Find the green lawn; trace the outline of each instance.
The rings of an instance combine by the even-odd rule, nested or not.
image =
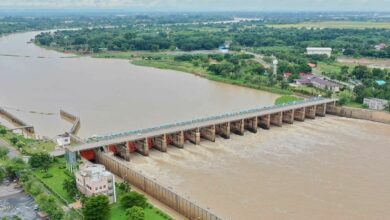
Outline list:
[[[58,194],[69,203],[74,202],[74,199],[69,196],[67,192],[63,189],[63,181],[69,178],[67,174],[65,174],[65,172],[66,168],[62,168],[64,167],[64,158],[59,158],[59,162],[54,164],[49,168],[48,173],[52,174],[53,176],[49,178],[44,178],[45,174],[45,172],[41,170],[37,170],[33,172],[41,181],[47,185],[50,189]]]
[[[117,202],[111,206],[110,215],[109,219],[112,220],[127,220],[126,211],[122,206],[121,207],[120,200],[121,198],[124,193],[117,187],[116,188],[117,198]],[[160,210],[156,208],[149,204],[144,210],[145,216],[145,220],[164,220],[171,219],[168,215],[164,213]]]
[[[110,212],[110,220],[126,220],[128,219],[126,215],[125,209],[121,206],[119,202],[115,203],[117,204],[112,205]],[[144,209],[145,213],[145,220],[164,220],[169,219],[171,218],[166,218],[159,214],[157,213],[162,212],[155,208],[149,208],[149,207]]]
[[[366,21],[368,22],[348,21],[326,21],[322,22],[305,22],[293,24],[278,24],[266,25],[270,27],[281,28],[329,28],[348,29],[356,29],[375,28],[379,28],[390,29],[390,22],[372,22]]]
[[[275,100],[275,104],[278,105],[286,103],[289,103],[295,101],[302,100],[304,99],[295,96],[285,95],[283,96],[282,96],[278,98]]]

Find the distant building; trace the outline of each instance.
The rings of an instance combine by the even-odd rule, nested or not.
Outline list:
[[[320,77],[316,76],[312,74],[307,74],[301,73],[300,75],[300,79],[296,80],[296,84],[299,85],[312,86],[320,89],[329,90],[333,92],[338,92],[340,91],[340,87],[339,85],[335,83]]]
[[[109,197],[110,203],[116,203],[115,179],[113,174],[106,170],[103,165],[95,164],[87,164],[75,173],[76,179],[76,184],[79,191],[88,197],[95,195],[105,195]]]
[[[308,66],[312,68],[316,68],[318,66],[316,64],[312,63],[308,63]]]
[[[329,90],[333,92],[339,92],[340,90],[340,86],[337,84],[322,78],[318,77],[314,77],[310,79],[311,82],[314,87],[326,90]]]
[[[330,57],[332,53],[332,48],[313,47],[308,47],[307,50],[307,54],[310,55],[328,55],[326,56]]]
[[[274,57],[273,62],[273,75],[277,75],[278,67],[278,59],[277,61],[276,57]]]
[[[386,84],[386,81],[382,80],[377,80],[375,81],[377,85],[382,86]]]
[[[382,43],[379,44],[374,46],[377,51],[379,51],[383,50],[388,46],[386,44]]]
[[[293,74],[289,72],[285,72],[283,75],[285,79],[287,79],[293,75]]]
[[[220,51],[218,52],[225,54],[229,53],[229,48],[228,48],[224,46],[220,46],[218,50]]]
[[[389,105],[389,101],[387,100],[375,98],[364,98],[363,104],[367,105],[370,108],[368,109],[379,110],[383,110]]]

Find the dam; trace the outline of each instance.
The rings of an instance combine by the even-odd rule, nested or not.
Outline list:
[[[203,139],[214,142],[217,135],[229,140],[231,132],[240,135],[244,135],[245,130],[257,133],[259,127],[267,129],[272,125],[281,127],[283,123],[292,124],[295,120],[303,122],[306,118],[313,119],[317,116],[323,117],[328,113],[332,112],[335,107],[336,99],[328,99],[320,97],[316,97],[310,99],[279,105],[252,109],[205,118],[171,124],[164,125],[156,127],[90,138],[87,142],[77,146],[70,147],[66,150],[71,153],[79,152],[82,157],[89,160],[94,160],[94,150],[99,149],[106,151],[111,151],[130,162],[130,153],[137,152],[145,156],[149,156],[149,151],[153,148],[165,153],[169,144],[183,149],[186,140],[196,145],[200,144],[201,139]]]

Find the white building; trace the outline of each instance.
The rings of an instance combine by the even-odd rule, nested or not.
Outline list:
[[[75,173],[76,179],[76,184],[79,191],[88,197],[95,195],[106,195],[109,199],[111,204],[116,202],[115,179],[114,175],[105,169],[104,165],[96,164],[87,164]]]
[[[383,110],[389,105],[389,101],[383,99],[373,98],[364,98],[363,104],[367,105],[370,108],[368,109],[379,110]]]
[[[332,48],[315,47],[308,47],[307,50],[307,54],[310,55],[328,55],[326,56],[330,57],[332,53]]]

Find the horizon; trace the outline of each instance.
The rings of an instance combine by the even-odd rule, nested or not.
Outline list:
[[[243,0],[239,1],[231,0],[181,0],[183,1],[175,0],[55,0],[2,0],[0,3],[0,10],[4,11],[11,10],[21,10],[25,11],[46,10],[56,11],[57,10],[90,10],[94,11],[99,10],[108,10],[154,12],[390,12],[390,2],[383,0],[316,0],[286,0],[282,0],[275,2],[267,0]]]

